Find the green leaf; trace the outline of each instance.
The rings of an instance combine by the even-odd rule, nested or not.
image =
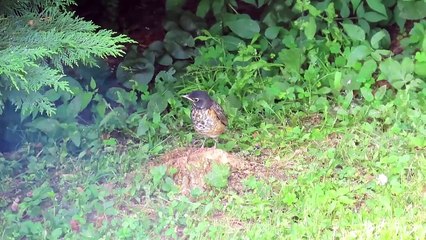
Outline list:
[[[360,70],[359,75],[358,73],[358,78],[360,78],[364,80],[367,80],[371,78],[373,73],[377,70],[377,64],[374,60],[370,59],[365,62],[364,63]]]
[[[371,41],[370,41],[373,48],[377,49],[381,46],[379,44],[380,42],[386,35],[384,31],[385,30],[380,30],[382,31],[379,31],[372,36]]]
[[[409,136],[408,139],[408,145],[411,147],[422,147],[422,148],[426,146],[426,138],[422,136]]]
[[[203,21],[202,19],[196,16],[192,13],[188,12],[183,12],[185,13],[182,13],[180,18],[179,19],[179,25],[184,31],[188,32],[192,32],[196,31],[199,27],[199,26]]]
[[[151,114],[155,112],[160,113],[164,111],[167,108],[168,104],[168,99],[165,98],[162,94],[158,93],[154,93],[154,94],[150,96],[150,100],[149,100],[147,108],[147,112]]]
[[[145,117],[140,121],[139,122],[137,130],[137,136],[144,136],[147,132],[149,129],[149,124]]]
[[[189,49],[185,49],[180,45],[177,43],[173,41],[165,41],[164,44],[164,46],[167,51],[173,58],[181,60],[187,59],[191,57],[192,55],[192,51]]]
[[[49,240],[50,239],[60,239],[60,238],[63,233],[61,228],[57,228],[53,230],[50,234]]]
[[[414,70],[415,74],[416,74],[421,77],[426,77],[426,62],[416,62],[414,66]]]
[[[175,11],[181,8],[182,8],[183,4],[187,1],[185,0],[166,0],[166,10],[171,11]]]
[[[230,175],[230,167],[227,165],[223,164],[219,164],[213,163],[212,168],[212,169],[206,176],[206,183],[214,187],[219,188],[223,188],[227,186],[228,184],[228,178]]]
[[[405,19],[410,20],[417,20],[422,19],[426,17],[426,2],[424,1],[398,1],[397,5],[398,9],[400,12],[400,16]]]
[[[167,168],[165,167],[167,166],[160,165],[162,166],[157,166],[152,168],[150,171],[150,173],[152,177],[154,186],[158,186],[162,178],[165,176]]]
[[[346,1],[341,1],[341,3],[340,16],[343,18],[348,18],[350,14],[350,10]]]
[[[293,49],[284,49],[280,51],[279,56],[279,61],[281,61],[289,71],[291,71],[295,73],[299,73],[302,63],[302,55],[303,53],[301,49],[295,48]]]
[[[372,53],[371,49],[364,45],[359,45],[359,46],[352,48],[348,58],[347,66],[352,67],[356,64],[355,63],[361,60],[363,60]]]
[[[74,118],[83,110],[87,107],[91,100],[93,95],[93,93],[87,92],[86,93],[82,93],[74,97],[68,105],[67,110],[67,114],[69,118]]]
[[[367,3],[370,8],[379,13],[387,18],[386,8],[385,7],[382,2],[382,0],[367,0]]]
[[[231,29],[232,33],[233,32],[238,36],[247,39],[251,39],[257,34],[260,32],[260,27],[257,21],[255,21],[251,19],[238,19],[236,20],[232,20],[224,23]]]
[[[159,64],[164,66],[168,66],[172,65],[173,61],[172,57],[168,54],[163,54],[165,55],[162,55],[160,59],[158,61]]]
[[[387,20],[387,16],[382,15],[376,12],[373,12],[369,11],[371,12],[366,12],[363,17],[365,19],[369,22],[379,22],[385,20]]]
[[[359,41],[364,41],[365,39],[365,34],[364,30],[360,27],[356,25],[352,24],[348,24],[342,23],[343,28],[348,35],[352,40]]]
[[[27,126],[29,126],[37,129],[49,136],[53,136],[60,128],[60,123],[56,119],[40,117],[27,124]]]
[[[80,147],[81,141],[81,135],[80,131],[76,130],[74,131],[70,134],[70,138],[72,142],[73,142],[75,146]]]
[[[361,1],[362,0],[351,0],[352,6],[353,9],[357,9]]]
[[[239,49],[239,46],[245,46],[245,42],[241,39],[237,37],[231,35],[227,35],[222,37],[225,49],[229,51],[235,51]]]
[[[317,27],[316,22],[314,17],[310,17],[308,22],[304,29],[304,32],[308,40],[310,40],[314,39],[315,34],[317,30]]]
[[[204,18],[210,9],[211,3],[211,1],[209,0],[201,0],[198,5],[196,12],[196,15],[200,17]]]
[[[373,96],[371,89],[369,88],[363,87],[359,90],[361,91],[361,95],[363,96],[366,101],[370,102],[374,100],[374,94]]]
[[[338,71],[336,71],[335,74],[333,84],[333,89],[335,92],[339,92],[342,88],[342,72]]]
[[[216,16],[222,13],[223,13],[223,11],[225,7],[225,0],[213,0],[212,2],[212,6],[213,14]]]
[[[397,89],[399,89],[404,85],[405,73],[400,63],[396,61],[391,58],[389,58],[380,63],[379,67],[381,71],[381,73],[384,77],[384,79],[388,80],[391,85]]]
[[[275,26],[271,26],[267,28],[265,32],[265,37],[266,37],[271,40],[275,39],[275,37],[276,39],[279,33],[282,28],[283,27]]]
[[[96,88],[96,81],[92,78],[91,77],[90,85],[90,89],[93,90]]]
[[[174,29],[172,30],[167,32],[164,38],[164,41],[172,42],[176,42],[177,43],[181,46],[184,47],[194,47],[195,45],[195,41],[191,34],[185,31],[183,31],[178,29]]]
[[[386,86],[381,86],[381,87],[377,89],[374,96],[376,100],[382,100],[385,95],[387,88]]]

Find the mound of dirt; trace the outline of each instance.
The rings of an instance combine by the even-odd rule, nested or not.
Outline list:
[[[204,179],[206,175],[210,172],[213,164],[228,164],[231,170],[231,174],[229,178],[228,186],[232,189],[238,192],[242,192],[244,188],[242,181],[249,176],[254,176],[261,179],[265,179],[271,177],[281,180],[285,178],[282,164],[278,164],[279,161],[274,164],[265,167],[264,159],[258,158],[238,156],[238,155],[229,153],[220,149],[210,148],[179,148],[164,154],[153,166],[163,165],[177,169],[177,172],[174,176],[175,183],[179,185],[182,193],[188,195],[192,189],[197,187],[205,190],[207,186]]]

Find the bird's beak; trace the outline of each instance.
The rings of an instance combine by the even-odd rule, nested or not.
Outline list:
[[[182,95],[182,97],[187,99],[191,101],[192,102],[194,101],[187,95]]]

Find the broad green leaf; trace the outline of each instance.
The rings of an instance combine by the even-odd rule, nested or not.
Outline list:
[[[339,92],[342,88],[342,72],[338,71],[336,71],[335,74],[333,84],[333,89],[335,92]]]
[[[148,84],[152,79],[154,75],[154,70],[155,72],[154,66],[151,64],[146,64],[144,69],[139,70],[137,74],[132,75],[130,79],[135,81],[142,85]]]
[[[387,88],[386,86],[381,86],[381,87],[377,89],[374,96],[376,100],[382,100],[385,95]]]
[[[168,104],[168,99],[165,98],[162,94],[158,93],[154,93],[154,94],[150,96],[150,99],[148,103],[147,110],[148,113],[151,114],[155,112],[160,113],[164,111],[167,108]]]
[[[59,129],[60,131],[60,122],[56,120],[57,119],[40,117],[25,125],[38,129],[39,130],[47,135],[52,137]]]
[[[55,229],[50,233],[50,237],[47,238],[51,239],[60,239],[62,234],[63,234],[62,230],[61,228],[57,228]]]
[[[172,57],[168,54],[163,54],[165,55],[162,55],[158,61],[159,64],[164,66],[168,66],[172,65],[173,61]]]
[[[363,87],[360,89],[361,93],[361,94],[366,101],[370,102],[374,100],[374,94],[373,96],[371,89],[369,88]]]
[[[341,1],[341,3],[340,16],[343,18],[348,18],[350,14],[350,10],[346,1]]]
[[[369,33],[371,28],[370,29],[370,25],[369,22],[362,18],[359,19],[357,24],[365,31],[363,32]]]
[[[409,136],[408,139],[408,145],[411,147],[422,147],[422,148],[426,146],[426,138],[423,136]]]
[[[325,95],[331,92],[331,89],[328,87],[323,87],[319,89],[318,88],[317,94],[321,95]]]
[[[412,58],[405,57],[405,59],[404,57],[401,63],[402,70],[404,73],[404,75],[408,73],[410,73],[410,74],[414,72],[414,62]]]
[[[338,42],[334,41],[333,42],[329,42],[327,43],[329,48],[330,52],[334,54],[340,53],[341,49],[341,45]]]
[[[166,5],[165,3],[166,9],[166,10],[171,11],[175,11],[180,9],[186,1],[184,0],[166,0]]]
[[[387,20],[387,16],[385,16],[376,12],[375,12],[369,11],[371,12],[366,12],[363,17],[365,19],[369,22],[379,22],[385,20]]]
[[[372,36],[371,41],[370,41],[373,48],[377,49],[381,46],[379,44],[382,39],[386,36],[385,32],[382,30],[380,31],[379,31]]]
[[[370,59],[365,62],[364,63],[359,72],[358,77],[363,79],[366,80],[370,79],[371,78],[373,73],[377,70],[377,64],[374,60]]]
[[[282,28],[283,27],[275,26],[270,26],[272,27],[268,27],[265,32],[265,36],[269,39],[271,40],[275,39],[278,35],[279,33]]]
[[[91,93],[87,93],[85,94],[83,93],[76,96],[72,99],[68,105],[67,110],[67,114],[69,117],[70,118],[75,118],[80,112],[86,108],[91,99],[92,96]]]
[[[379,67],[384,78],[389,81],[390,84],[397,89],[399,89],[404,85],[405,73],[400,63],[396,61],[391,58],[387,58],[387,59],[380,63]]]
[[[167,167],[162,165],[161,166],[157,166],[152,168],[150,171],[150,173],[152,177],[154,186],[158,186],[161,180],[165,175],[167,170]]]
[[[180,18],[179,19],[179,25],[184,31],[189,32],[193,32],[197,30],[202,24],[203,23],[203,19],[197,16],[192,13],[188,12],[183,12],[185,13],[182,13]]]
[[[151,43],[148,47],[149,50],[159,53],[162,53],[164,50],[164,46],[162,41],[155,41]]]
[[[209,0],[201,0],[198,5],[196,12],[196,15],[202,18],[204,18],[210,9],[211,3],[211,1]]]
[[[54,102],[58,100],[61,96],[61,94],[57,91],[53,89],[51,89],[47,91],[44,94],[44,95],[49,101]]]
[[[357,9],[358,7],[361,2],[361,0],[351,0],[352,6],[353,9]]]
[[[416,0],[418,1],[398,1],[397,5],[398,9],[400,12],[400,16],[405,19],[410,20],[417,20],[422,19],[426,17],[426,2],[421,0]]]
[[[149,124],[146,120],[146,118],[144,118],[140,121],[139,122],[136,134],[140,137],[145,135],[148,130],[149,130]]]
[[[107,110],[107,105],[105,99],[103,99],[101,100],[95,104],[95,108],[94,106],[96,113],[100,116],[98,117],[103,118],[105,116],[106,108]]]
[[[189,49],[184,49],[182,46],[177,43],[173,41],[165,41],[164,44],[164,46],[168,53],[175,59],[183,60],[186,59],[190,58],[192,56],[191,51],[187,50]]]
[[[93,90],[96,88],[96,83],[95,79],[91,78],[90,85],[90,89]]]
[[[421,77],[425,78],[426,76],[426,62],[416,62],[414,66],[414,70],[415,74],[416,74]]]
[[[365,39],[365,34],[364,30],[360,27],[356,25],[352,24],[348,24],[342,23],[343,28],[348,35],[352,40],[359,41],[364,41]]]
[[[231,30],[233,32],[238,36],[247,39],[252,39],[256,34],[260,32],[260,27],[258,23],[258,22],[251,19],[237,19],[237,20],[226,22],[225,23]]]
[[[345,107],[343,108],[348,109],[351,105],[353,98],[353,91],[349,91],[345,97],[344,102],[342,107]]]
[[[347,66],[352,67],[353,67],[356,62],[362,60],[363,60],[371,53],[371,49],[368,47],[364,45],[359,45],[359,46],[352,48],[348,58]]]
[[[212,3],[212,7],[213,13],[216,17],[217,16],[223,13],[225,11],[223,11],[225,7],[225,0],[213,0]]]
[[[295,48],[293,49],[284,49],[280,51],[278,60],[279,59],[285,65],[286,69],[295,73],[300,73],[300,70],[302,62],[302,55],[303,53],[301,49]]]
[[[367,0],[367,3],[370,8],[379,13],[387,18],[387,16],[386,9],[381,0]]]
[[[356,14],[358,18],[362,18],[363,17],[365,13],[365,9],[364,6],[363,1],[362,1],[358,8],[356,10]]]
[[[308,40],[310,40],[314,39],[314,38],[317,28],[316,22],[314,17],[310,17],[308,22],[304,29],[304,32]]]
[[[175,30],[168,31],[164,37],[165,41],[171,42],[172,41],[178,43],[180,46],[185,47],[194,47],[195,43],[195,41],[191,34],[185,31],[184,31],[177,29],[173,29]]]
[[[229,51],[235,51],[239,49],[239,46],[245,46],[245,42],[241,39],[237,37],[231,35],[227,35],[222,37],[224,44],[225,49]]]
[[[125,61],[119,64],[117,68],[116,75],[117,79],[121,82],[125,82],[123,83],[129,82],[129,80],[136,80],[141,84],[145,84],[149,82],[152,78],[154,74],[154,68],[153,64],[146,59],[145,58],[141,58],[136,61]]]
[[[220,164],[213,163],[211,171],[206,175],[206,183],[214,187],[219,188],[223,188],[227,186],[228,184],[228,178],[230,174],[230,168],[228,165]]]
[[[70,138],[74,145],[78,147],[80,147],[81,141],[81,134],[79,130],[77,130],[73,131],[70,135]]]

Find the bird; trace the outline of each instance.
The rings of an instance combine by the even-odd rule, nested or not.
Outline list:
[[[201,135],[207,137],[214,139],[214,148],[216,148],[217,140],[220,135],[225,132],[228,122],[227,118],[222,107],[211,98],[206,91],[197,90],[192,92],[189,94],[181,96],[192,102],[191,118],[193,127],[196,132]],[[204,140],[202,147],[203,148],[206,140]]]

